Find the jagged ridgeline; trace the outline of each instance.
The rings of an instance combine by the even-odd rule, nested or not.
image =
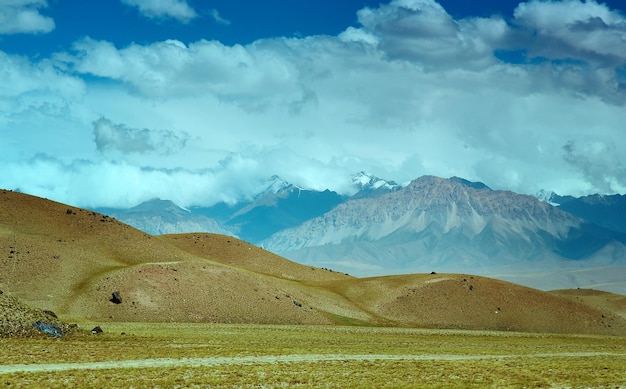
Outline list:
[[[151,200],[126,210],[111,210],[117,218],[151,234],[209,231],[237,237],[297,262],[363,276],[437,271],[478,273],[546,290],[579,287],[591,287],[626,294],[626,281],[620,276],[626,269],[626,233],[621,216],[626,208],[625,196],[591,196],[576,198],[543,192],[533,196],[492,189],[485,184],[456,177],[446,179],[430,176],[420,177],[403,186],[360,171],[352,177],[353,193],[349,195],[305,189],[274,176],[267,183],[267,187],[250,200],[243,200],[236,204],[219,203],[209,207],[182,208],[167,200]]]

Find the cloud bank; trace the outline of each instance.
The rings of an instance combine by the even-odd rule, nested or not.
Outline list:
[[[155,19],[167,19],[171,18],[183,23],[187,23],[198,16],[197,12],[188,4],[186,0],[120,0],[124,4],[136,8],[137,8],[142,15],[148,18]]]
[[[499,16],[456,19],[433,0],[397,0],[357,12],[359,27],[348,27],[339,36],[280,37],[231,46],[212,40],[185,42],[175,39],[117,47],[111,42],[86,37],[75,42],[70,50],[38,62],[5,54],[0,56],[1,68],[15,73],[17,82],[0,94],[4,112],[0,118],[1,132],[14,131],[47,140],[46,145],[21,143],[25,136],[3,136],[3,185],[81,205],[100,206],[130,206],[153,197],[169,198],[186,207],[250,197],[274,174],[307,188],[349,191],[349,175],[362,169],[401,183],[425,174],[481,180],[493,188],[529,193],[545,189],[573,195],[626,192],[623,125],[626,121],[626,16],[592,0],[532,1],[521,3],[509,19]],[[71,133],[75,146],[57,154],[50,152],[50,133]],[[96,193],[81,182],[105,182],[106,193]],[[49,171],[49,181],[29,171]]]
[[[45,0],[7,0],[0,3],[0,34],[30,34],[47,33],[51,31],[55,28],[55,24],[52,18],[42,15],[38,10],[42,8],[46,8],[48,4]]]

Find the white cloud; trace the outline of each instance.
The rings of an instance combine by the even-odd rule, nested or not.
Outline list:
[[[39,62],[34,62],[25,57],[10,54],[0,51],[0,79],[5,80],[0,87],[0,98],[10,99],[23,98],[40,93],[48,93],[59,96],[66,99],[74,99],[80,97],[85,91],[85,85],[82,79],[58,70],[49,60],[43,60]]]
[[[12,34],[27,33],[32,34],[43,33],[47,33],[51,31],[55,28],[55,24],[52,18],[40,14],[39,9],[47,7],[47,1],[43,0],[3,0],[0,4],[0,34]]]
[[[184,148],[187,141],[187,134],[180,135],[168,130],[160,130],[138,129],[130,128],[122,124],[115,124],[105,117],[101,117],[93,123],[95,141],[97,149],[102,152],[113,151],[118,151],[122,153],[145,153],[170,154],[175,153]]]
[[[588,142],[583,145],[583,150],[579,150],[576,141],[569,141],[562,147],[564,160],[580,172],[593,187],[597,188],[603,193],[612,193],[617,192],[622,193],[626,191],[626,168],[622,163],[618,155],[618,151],[613,143],[608,144],[602,141]]]
[[[171,199],[181,206],[205,205],[223,201],[233,204],[243,199],[249,199],[265,187],[270,176],[264,175],[269,171],[284,173],[286,168],[282,163],[276,164],[280,159],[286,163],[305,164],[304,170],[317,182],[321,179],[331,178],[327,182],[333,183],[335,174],[330,166],[324,166],[316,162],[312,164],[294,154],[276,149],[259,149],[255,149],[255,154],[235,153],[230,154],[211,169],[155,168],[122,162],[109,161],[104,159],[63,161],[50,155],[40,154],[26,161],[7,163],[3,164],[3,172],[2,187],[86,207],[99,207],[103,206],[128,208],[153,198]],[[293,172],[293,166],[289,166],[289,171],[284,177],[288,180],[299,176]]]
[[[278,38],[231,46],[204,40],[185,44],[176,40],[116,47],[113,43],[86,38],[75,43],[73,52],[56,54],[54,60],[31,63],[28,59],[4,55],[0,62],[8,65],[0,77],[17,81],[0,86],[0,102],[19,114],[0,116],[0,131],[9,135],[2,140],[23,148],[9,155],[0,143],[0,161],[4,174],[0,186],[26,190],[80,205],[131,205],[153,197],[170,198],[185,206],[249,197],[274,173],[297,184],[316,189],[348,190],[348,176],[361,169],[401,183],[424,174],[459,176],[484,182],[494,188],[533,193],[543,188],[567,194],[620,191],[625,188],[626,140],[622,133],[626,117],[626,88],[618,73],[626,64],[621,46],[610,43],[593,49],[576,30],[585,27],[588,36],[619,37],[624,17],[593,2],[532,2],[521,4],[511,22],[498,17],[454,20],[439,4],[429,0],[401,0],[359,12],[360,28],[350,27],[337,36],[315,36],[298,39]],[[71,125],[73,139],[80,139],[82,148],[69,147],[57,154],[47,144],[61,144],[51,138],[50,131],[61,131],[64,119]],[[498,50],[521,50],[529,53],[526,61],[505,61],[493,53]],[[61,155],[52,160],[35,156],[40,153]],[[51,178],[43,178],[34,171],[47,171]],[[541,51],[542,60],[530,60]]]
[[[299,84],[298,78],[301,70],[297,68],[290,58],[283,57],[281,51],[290,49],[286,46],[275,48],[266,48],[264,43],[256,43],[246,47],[238,45],[228,47],[216,41],[199,41],[188,45],[176,40],[169,40],[144,46],[135,43],[119,50],[107,41],[96,41],[88,38],[77,42],[74,46],[76,52],[73,57],[59,56],[59,59],[72,64],[77,72],[95,75],[125,82],[141,95],[151,98],[168,98],[212,94],[218,96],[225,101],[233,101],[251,110],[261,109],[270,102],[278,100],[291,102],[300,101],[309,92]]]
[[[619,50],[626,42],[626,18],[621,14],[615,11],[611,11],[605,4],[599,4],[594,0],[582,2],[578,0],[566,0],[558,2],[542,2],[535,0],[525,3],[521,3],[514,12],[514,22],[521,27],[528,30],[532,37],[526,38],[523,44],[528,51],[530,56],[542,56],[551,59],[574,59],[586,61],[595,66],[613,66],[617,64],[623,64],[626,59],[626,50]]]
[[[78,146],[78,141],[71,142],[70,135],[75,135],[78,120],[69,113],[81,100],[86,92],[86,85],[82,79],[62,72],[55,68],[49,60],[34,62],[25,57],[11,55],[0,51],[0,80],[4,80],[0,85],[0,163],[7,158],[45,150],[49,152],[60,152],[67,149],[68,142]]]
[[[214,20],[216,22],[219,24],[226,25],[230,25],[231,23],[231,21],[222,17],[219,12],[219,11],[215,9],[212,9],[208,12],[210,12],[210,15]]]
[[[160,19],[170,18],[175,19],[183,23],[187,23],[198,16],[197,12],[188,4],[186,0],[121,0],[122,3],[132,7],[137,8],[142,15],[149,18]]]
[[[493,55],[493,49],[509,31],[505,21],[500,18],[475,18],[455,20],[435,0],[395,0],[376,9],[366,8],[358,12],[359,21],[365,29],[379,37],[379,46],[390,59],[405,60],[419,63],[428,69],[457,68],[480,69],[494,64],[497,60]]]

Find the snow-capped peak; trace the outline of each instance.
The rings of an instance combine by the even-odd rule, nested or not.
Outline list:
[[[545,202],[554,206],[560,205],[552,200],[558,195],[555,192],[551,191],[547,191],[543,189],[540,189],[535,195],[535,197],[541,201]]]
[[[300,190],[305,190],[297,185],[292,184],[278,176],[279,175],[274,175],[267,180],[262,186],[262,189],[258,195],[259,196],[270,194],[278,194],[286,190],[293,190],[291,189]]]
[[[380,188],[391,190],[399,185],[392,181],[387,181],[376,176],[372,175],[364,171],[358,172],[360,173],[353,174],[351,178],[352,184],[358,188],[358,190],[376,190]]]

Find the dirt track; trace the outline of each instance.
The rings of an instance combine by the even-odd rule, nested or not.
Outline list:
[[[373,361],[377,360],[396,361],[458,361],[521,358],[525,357],[540,358],[589,357],[626,355],[626,353],[582,352],[578,353],[557,353],[522,355],[465,355],[443,354],[409,355],[363,354],[358,355],[344,354],[305,354],[231,357],[181,358],[167,358],[115,361],[78,363],[44,364],[30,364],[0,365],[0,374],[23,372],[30,373],[75,370],[92,370],[134,368],[151,368],[177,366],[199,367],[206,366],[253,364],[304,363],[310,363],[334,361]]]

